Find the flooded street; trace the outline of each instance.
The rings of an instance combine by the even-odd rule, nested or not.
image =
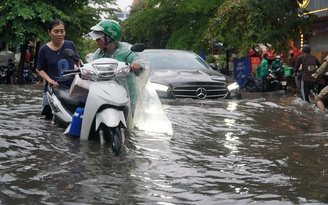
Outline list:
[[[119,157],[115,157],[108,147],[100,145],[96,142],[83,141],[63,135],[64,129],[51,124],[40,115],[43,86],[31,85],[19,85],[11,86],[0,84],[0,204],[75,204],[192,204],[221,205],[234,204],[326,204],[328,200],[328,117],[320,115],[310,104],[304,103],[295,97],[279,93],[244,93],[244,100],[197,101],[191,100],[163,101],[163,106],[173,126],[173,136],[153,134],[136,131],[128,135],[125,152]]]

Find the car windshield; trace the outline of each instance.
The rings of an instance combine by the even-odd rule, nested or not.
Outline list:
[[[170,51],[168,52],[144,52],[143,55],[145,59],[149,61],[153,70],[158,70],[162,69],[167,70],[167,69],[174,70],[193,70],[206,69],[210,69],[207,65],[201,58],[194,54],[189,52],[180,52]]]

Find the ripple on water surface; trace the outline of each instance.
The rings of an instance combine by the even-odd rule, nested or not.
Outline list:
[[[108,146],[101,146],[96,142],[85,142],[62,135],[63,129],[51,124],[40,116],[43,86],[1,86],[0,109],[0,178],[1,185],[0,198],[2,204],[26,204],[27,199],[32,204],[55,204],[60,201],[67,204],[210,204],[318,204],[326,200],[326,185],[328,181],[327,166],[327,124],[325,119],[313,111],[313,107],[292,97],[279,94],[250,94],[242,100],[198,101],[189,100],[165,101],[163,105],[173,127],[173,135],[158,134],[135,131],[128,136],[126,149],[121,157],[114,157]]]

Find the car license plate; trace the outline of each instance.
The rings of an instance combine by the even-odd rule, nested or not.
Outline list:
[[[281,82],[282,86],[286,86],[287,82],[288,81],[283,81]]]

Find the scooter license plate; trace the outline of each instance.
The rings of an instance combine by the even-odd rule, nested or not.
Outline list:
[[[283,81],[281,82],[282,86],[286,86],[287,82],[288,81]]]

